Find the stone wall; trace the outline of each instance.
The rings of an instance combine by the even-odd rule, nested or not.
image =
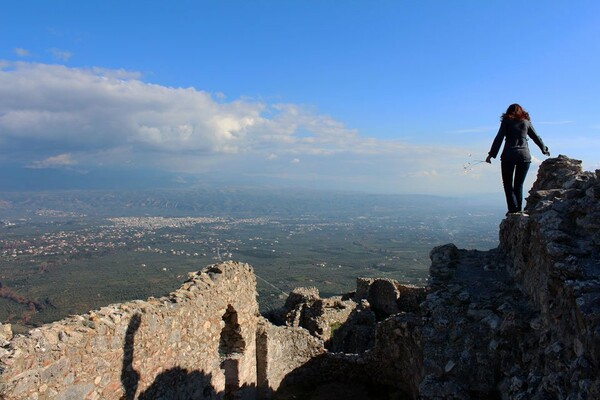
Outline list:
[[[544,323],[552,329],[553,334],[574,360],[581,357],[592,363],[595,371],[600,365],[600,170],[595,173],[581,171],[581,161],[561,156],[546,160],[540,167],[537,180],[527,200],[526,214],[513,215],[503,221],[500,230],[501,249],[511,258],[510,273],[523,285],[524,289],[541,311]]]
[[[306,329],[284,326],[276,326],[263,319],[259,325],[257,336],[257,358],[258,374],[257,381],[260,389],[259,398],[269,398],[277,390],[284,379],[289,373],[305,364],[318,355],[325,352],[322,341],[311,335]]]
[[[540,167],[537,179],[527,200],[526,213],[509,216],[500,226],[500,248],[507,254],[509,261],[509,271],[516,281],[521,283],[526,293],[540,311],[539,328],[549,345],[546,353],[554,355],[530,367],[544,372],[544,379],[563,383],[554,385],[555,392],[600,394],[600,383],[597,379],[600,369],[600,170],[595,173],[581,171],[581,161],[562,156],[544,161]]]
[[[108,306],[81,316],[76,316],[32,330],[27,336],[15,336],[2,350],[0,394],[3,399],[153,399],[163,395],[167,398],[220,398],[228,391],[237,391],[251,398],[256,382],[256,329],[259,318],[255,292],[255,276],[247,264],[227,263],[212,266],[192,276],[180,289],[166,297]]]
[[[208,267],[197,273],[193,273],[180,289],[163,298],[116,304],[34,329],[27,335],[12,336],[9,325],[0,325],[0,398],[8,400],[55,399],[149,400],[158,398],[173,399],[251,399],[271,397],[289,373],[325,351],[323,341],[302,327],[275,326],[259,315],[256,297],[256,279],[251,267],[246,264],[227,262]]]
[[[340,326],[346,323],[348,319],[357,307],[357,303],[349,298],[351,296],[335,296],[328,298],[321,298],[318,289],[313,287],[309,288],[300,287],[294,289],[289,295],[283,307],[272,313],[271,320],[278,325],[284,325],[290,327],[300,327],[306,329],[310,334],[323,341],[329,347],[334,331]]]
[[[560,156],[545,161],[540,167],[537,179],[529,195],[525,212],[508,215],[500,225],[500,248],[484,252],[458,249],[453,245],[440,246],[432,251],[428,296],[419,308],[422,323],[420,341],[422,352],[422,379],[418,389],[419,398],[424,399],[583,399],[600,398],[600,173],[582,172],[580,161]]]
[[[282,323],[295,327],[303,327],[315,337],[329,344],[330,351],[315,352],[311,357],[303,357],[302,362],[292,361],[280,344],[287,343],[294,350],[294,336],[285,330],[291,327],[269,327],[270,332],[276,328],[282,337],[277,341],[276,355],[283,353],[277,360],[270,359],[272,367],[285,368],[284,372],[277,375],[277,387],[288,393],[300,392],[306,399],[321,398],[317,387],[329,392],[328,398],[360,399],[417,398],[419,384],[422,378],[421,318],[416,312],[419,303],[425,299],[426,289],[402,285],[391,279],[357,278],[357,292],[321,300],[316,288],[296,288],[277,317]],[[296,334],[297,340],[304,337]],[[329,328],[333,326],[333,334]]]
[[[34,329],[27,335],[12,336],[9,325],[0,326],[0,397],[7,400],[28,399],[133,399],[178,398],[219,399],[226,398],[249,399],[274,397],[281,384],[343,382],[380,383],[401,389],[403,393],[415,391],[414,370],[419,368],[419,348],[402,317],[394,317],[378,325],[366,299],[352,299],[352,294],[322,300],[315,289],[295,289],[280,315],[285,326],[276,326],[258,314],[255,277],[249,265],[229,262],[211,266],[191,276],[180,289],[163,298],[116,304]],[[389,280],[359,280],[367,290],[369,299],[378,304],[413,305],[418,291]],[[332,329],[339,330],[340,347],[362,351],[365,355],[329,353],[324,344],[332,340]],[[364,351],[373,346],[377,331],[379,345],[371,351]],[[401,293],[413,301],[400,301]]]

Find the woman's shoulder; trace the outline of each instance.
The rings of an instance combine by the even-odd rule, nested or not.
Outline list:
[[[508,119],[508,118],[503,120],[503,123],[505,123],[511,126],[530,126],[531,124],[531,122],[529,120],[525,119]]]

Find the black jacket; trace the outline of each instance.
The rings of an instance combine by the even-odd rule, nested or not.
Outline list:
[[[501,123],[498,133],[493,142],[489,155],[495,159],[502,143],[505,138],[505,143],[503,151],[501,155],[501,160],[509,162],[531,162],[531,157],[528,146],[528,135],[544,153],[548,151],[541,138],[538,136],[529,120],[524,120],[504,119]]]

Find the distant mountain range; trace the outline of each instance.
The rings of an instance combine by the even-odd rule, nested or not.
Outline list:
[[[296,215],[315,214],[333,216],[344,214],[361,215],[367,213],[387,212],[400,213],[445,213],[449,209],[466,211],[473,206],[496,210],[504,207],[501,195],[480,195],[466,199],[424,195],[400,195],[370,194],[359,192],[308,189],[283,187],[281,181],[251,187],[239,182],[241,178],[222,180],[210,175],[174,173],[148,169],[126,169],[106,168],[86,171],[73,168],[30,168],[12,165],[1,165],[0,170],[0,217],[24,215],[42,209],[50,209],[93,216],[146,215],[198,216],[205,215]]]
[[[280,216],[319,215],[324,216],[392,214],[400,215],[437,214],[443,215],[451,211],[467,212],[477,210],[500,210],[503,206],[499,198],[479,197],[470,200],[426,195],[389,195],[334,191],[324,191],[301,189],[284,189],[228,187],[229,188],[137,190],[87,190],[20,192],[0,192],[0,216],[8,217],[27,214],[40,210],[58,210],[66,212],[85,214],[89,216],[112,216],[159,215],[182,216],[223,215],[249,216],[276,215]]]
[[[180,174],[148,169],[137,169],[107,168],[88,170],[73,168],[30,168],[13,165],[0,165],[0,192],[11,191],[36,191],[59,190],[108,190],[166,188],[183,188],[190,184],[190,180],[195,182],[199,179],[190,175]]]

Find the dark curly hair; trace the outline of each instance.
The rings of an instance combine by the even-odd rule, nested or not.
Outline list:
[[[530,116],[529,115],[520,105],[515,103],[516,104],[512,104],[508,107],[506,112],[502,114],[501,119],[502,120],[506,119],[523,120],[530,120]]]

